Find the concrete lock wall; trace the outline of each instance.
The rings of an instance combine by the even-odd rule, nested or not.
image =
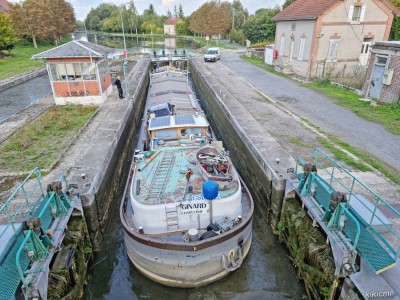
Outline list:
[[[104,230],[111,211],[114,205],[119,206],[119,202],[116,201],[118,188],[122,178],[125,178],[123,172],[132,149],[131,144],[132,138],[140,127],[139,125],[142,118],[147,92],[149,81],[149,61],[142,60],[139,67],[132,76],[137,83],[135,91],[129,100],[129,104],[125,113],[121,117],[120,126],[115,138],[109,146],[108,152],[102,166],[99,169],[93,180],[90,188],[87,193],[81,195],[85,217],[90,234],[93,250],[98,251],[101,246]]]
[[[252,192],[254,199],[262,208],[268,210],[267,218],[274,230],[277,225],[280,215],[285,189],[285,185],[286,179],[281,175],[278,176],[274,170],[266,160],[259,153],[249,138],[221,100],[216,91],[211,83],[210,77],[201,73],[196,64],[191,62],[189,65],[192,78],[196,88],[199,92],[203,108],[206,112],[213,129],[219,138],[222,138],[225,147],[230,150],[230,156],[240,174]]]

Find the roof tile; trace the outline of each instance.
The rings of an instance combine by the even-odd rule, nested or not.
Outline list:
[[[311,19],[315,19],[325,12],[329,8],[340,0],[297,0],[273,17],[273,20],[277,21],[292,20]]]

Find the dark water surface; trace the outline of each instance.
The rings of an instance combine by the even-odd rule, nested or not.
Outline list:
[[[35,78],[0,92],[0,122],[1,122],[10,116],[16,113],[25,107],[31,104],[36,102],[40,99],[48,95],[52,92],[51,87],[48,76],[47,74]]]

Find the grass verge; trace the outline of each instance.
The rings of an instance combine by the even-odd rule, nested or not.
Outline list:
[[[286,75],[281,72],[276,71],[273,66],[265,64],[264,60],[262,58],[255,56],[249,57],[243,54],[243,55],[240,56],[241,59],[250,63],[267,71],[281,77],[288,78],[290,77]]]
[[[375,169],[383,174],[389,179],[396,184],[400,184],[400,174],[395,170],[388,167],[376,159],[375,159],[369,154],[352,146],[346,142],[334,137],[330,137],[330,141],[323,138],[318,138],[318,141],[332,153],[335,159],[340,161],[348,165],[356,168],[361,171],[373,171],[369,166],[373,167]],[[351,153],[360,159],[360,161],[357,161],[341,150],[334,146],[336,145]]]
[[[332,99],[338,104],[349,109],[359,116],[370,121],[382,124],[386,129],[395,134],[400,135],[400,105],[397,103],[385,104],[381,104],[377,106],[372,106],[369,102],[361,101],[359,95],[341,87],[336,86],[324,81],[317,82],[313,82],[309,84],[304,85],[332,98]]]
[[[219,42],[218,41],[218,44],[216,40],[212,40],[207,42],[204,38],[205,37],[193,36],[189,36],[198,43],[199,43],[201,47],[206,47],[204,46],[211,47],[218,47],[226,49],[231,49],[233,48],[229,46]]]
[[[93,106],[89,106],[68,105],[66,106],[55,106],[28,125],[17,132],[1,145],[0,150],[0,169],[4,171],[13,172],[28,172],[37,166],[44,169],[50,168],[56,161],[60,155],[70,144],[75,139],[79,132],[94,114],[97,108]]]
[[[0,80],[6,79],[13,76],[35,70],[41,68],[45,67],[45,62],[41,60],[31,60],[32,56],[34,55],[55,47],[55,45],[50,44],[42,45],[38,45],[38,48],[34,48],[33,46],[20,46],[17,44],[14,49],[11,53],[12,57],[0,59]],[[61,41],[61,43],[65,43],[71,40],[70,38],[66,38]]]

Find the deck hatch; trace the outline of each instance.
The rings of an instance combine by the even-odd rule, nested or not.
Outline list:
[[[176,125],[191,124],[195,124],[195,121],[193,115],[179,115],[175,116],[175,123]]]
[[[170,126],[170,116],[165,116],[167,117],[159,117],[151,120],[149,128],[150,130],[156,128],[168,126]]]

